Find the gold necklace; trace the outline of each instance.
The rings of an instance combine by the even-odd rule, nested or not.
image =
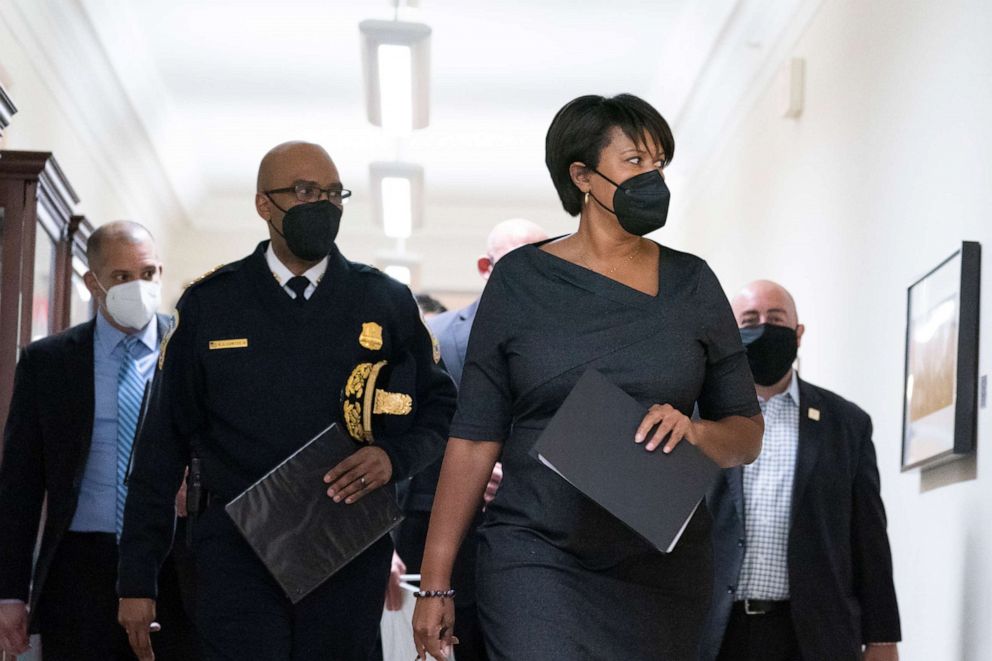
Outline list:
[[[637,247],[626,256],[617,264],[610,268],[605,272],[598,269],[594,268],[588,259],[588,253],[584,250],[580,253],[579,258],[584,265],[589,269],[604,275],[612,276],[621,268],[626,266],[632,262],[635,256],[639,254],[643,241],[638,239]]]

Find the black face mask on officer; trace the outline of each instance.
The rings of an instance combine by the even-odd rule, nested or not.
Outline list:
[[[772,324],[761,324],[761,325],[740,328],[740,334],[747,353],[748,361],[756,384],[763,386],[771,386],[779,382],[788,372],[796,358],[798,350],[798,338],[796,329]]]
[[[670,192],[660,171],[655,169],[632,177],[618,184],[592,167],[593,172],[617,187],[613,197],[613,209],[608,208],[590,192],[590,196],[603,208],[617,216],[618,222],[625,231],[633,235],[642,236],[652,231],[662,228],[666,222],[670,199]]]
[[[299,259],[310,262],[320,260],[330,252],[339,230],[342,213],[342,209],[326,200],[319,200],[315,202],[300,204],[285,210],[269,198],[271,202],[285,214],[283,220],[283,231],[279,231],[269,219],[270,224],[277,233],[284,238],[290,251]]]

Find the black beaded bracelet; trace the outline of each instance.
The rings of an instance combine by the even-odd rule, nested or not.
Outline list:
[[[453,598],[456,592],[453,588],[446,590],[437,590],[417,591],[413,592],[413,596],[417,599],[428,598]]]

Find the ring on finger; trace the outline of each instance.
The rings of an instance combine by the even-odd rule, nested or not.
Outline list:
[[[364,475],[360,477],[360,482],[363,488],[367,485],[366,477]]]

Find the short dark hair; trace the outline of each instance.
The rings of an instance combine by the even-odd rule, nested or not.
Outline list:
[[[415,296],[417,304],[423,314],[438,314],[447,312],[447,307],[437,299],[430,295],[425,293],[417,294]]]
[[[558,111],[549,128],[546,138],[546,164],[563,206],[570,215],[577,216],[582,209],[582,194],[572,181],[569,170],[571,163],[581,162],[592,168],[598,167],[601,150],[608,144],[611,129],[618,128],[636,144],[642,144],[646,133],[664,150],[665,165],[671,162],[674,152],[674,139],[669,125],[656,109],[640,98],[631,94],[621,94],[610,98],[597,95],[585,95],[571,101]]]

